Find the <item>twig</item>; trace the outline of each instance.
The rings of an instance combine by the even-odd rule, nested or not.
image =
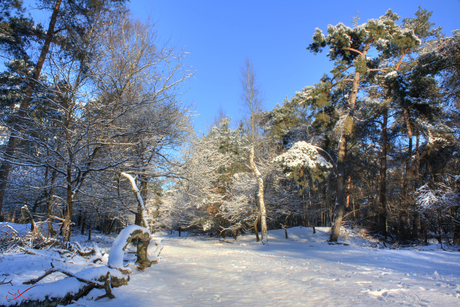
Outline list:
[[[20,236],[18,232],[12,227],[9,225],[8,226],[8,222],[6,222],[5,225],[6,227],[12,230],[15,235],[19,238],[20,238]]]
[[[0,285],[4,285],[9,284],[12,286],[13,286],[12,281],[12,280],[6,282],[5,283],[6,279],[5,277],[4,280],[0,282]]]
[[[32,228],[33,228],[32,230],[40,235],[41,235],[36,224],[32,215],[30,211],[29,210],[27,205],[24,205],[24,206],[20,208],[22,209],[21,210],[27,211],[26,212],[31,220]]]
[[[65,220],[65,219],[52,215],[48,216],[53,219],[54,219],[64,222]]]

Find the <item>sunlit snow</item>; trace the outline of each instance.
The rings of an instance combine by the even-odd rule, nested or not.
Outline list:
[[[341,244],[332,246],[327,243],[329,227],[318,227],[314,235],[312,228],[296,227],[287,230],[289,238],[285,239],[284,230],[269,230],[268,246],[256,243],[254,236],[249,234],[233,239],[222,239],[205,236],[191,236],[179,237],[167,234],[154,234],[155,239],[162,239],[164,247],[157,264],[140,272],[133,269],[129,285],[112,289],[116,299],[105,298],[97,301],[91,300],[103,294],[104,290],[93,290],[89,295],[69,306],[280,306],[458,306],[460,302],[460,254],[452,249],[445,251],[435,244],[394,249],[386,248],[376,240],[359,238],[351,231],[342,231]],[[22,254],[8,254],[0,258],[0,277],[13,280],[13,285],[0,285],[0,305],[10,303],[4,300],[8,292],[23,288],[21,282],[41,274],[50,267],[50,259]],[[82,260],[76,257],[66,263],[53,262],[75,273],[84,268]],[[37,287],[30,290],[30,295],[39,295],[40,291],[49,291],[51,284],[44,287]],[[101,249],[108,248],[112,239],[102,236]],[[43,281],[47,283],[56,282],[56,278]],[[67,286],[72,286],[70,278]],[[55,287],[55,292],[62,291]]]

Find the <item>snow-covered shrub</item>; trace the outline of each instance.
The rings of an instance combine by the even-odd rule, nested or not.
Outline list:
[[[460,214],[460,194],[453,188],[447,184],[443,183],[439,183],[431,187],[428,183],[416,190],[416,202],[419,211],[426,222],[428,227],[428,231],[433,230],[438,237],[443,233],[450,234],[455,244],[460,244],[460,222],[459,218]],[[456,179],[453,183],[456,184]],[[437,234],[439,230],[441,233]]]
[[[289,150],[275,158],[273,162],[279,162],[284,166],[290,168],[296,168],[300,167],[315,168],[321,166],[328,168],[332,168],[334,166],[329,162],[320,154],[319,155],[318,147],[304,141],[299,141],[294,144]]]

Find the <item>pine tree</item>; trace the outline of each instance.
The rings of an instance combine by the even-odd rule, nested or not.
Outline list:
[[[336,191],[337,205],[336,213],[330,239],[332,241],[337,241],[346,205],[345,194],[345,180],[348,176],[347,172],[350,168],[347,164],[347,142],[353,134],[353,127],[356,121],[358,94],[363,81],[367,81],[384,71],[388,74],[390,70],[380,67],[390,57],[398,53],[401,61],[410,49],[419,45],[420,41],[412,29],[404,29],[395,22],[400,18],[390,10],[378,19],[371,19],[366,23],[349,27],[340,22],[337,26],[328,25],[328,35],[324,35],[318,28],[313,36],[313,41],[308,48],[311,52],[318,53],[325,47],[329,48],[328,57],[335,62],[335,67],[331,70],[332,78],[326,76],[314,87],[307,87],[294,98],[299,104],[307,106],[316,111],[316,121],[327,123],[331,117],[326,111],[334,102],[334,109],[340,116],[335,126],[339,140],[339,147],[337,155],[337,187]],[[386,224],[385,178],[386,170],[386,129],[388,117],[383,111],[382,133],[381,184],[380,189],[381,223]],[[373,47],[378,53],[372,60],[369,56],[369,52]]]

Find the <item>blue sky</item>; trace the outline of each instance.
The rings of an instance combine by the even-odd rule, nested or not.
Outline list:
[[[433,12],[432,22],[442,26],[445,34],[450,35],[452,30],[460,29],[460,0],[414,1],[410,0],[388,1],[315,1],[287,0],[283,1],[261,0],[193,0],[132,0],[129,6],[134,17],[143,20],[151,19],[156,25],[157,33],[161,40],[169,40],[179,49],[183,48],[189,53],[184,64],[197,73],[185,85],[186,93],[181,97],[185,103],[194,105],[196,113],[195,124],[198,130],[205,130],[215,116],[220,106],[236,123],[241,117],[241,87],[239,79],[245,59],[249,57],[255,68],[257,79],[265,95],[264,109],[269,110],[304,87],[316,83],[321,76],[330,69],[330,64],[324,54],[315,55],[306,50],[316,27],[325,31],[328,25],[342,22],[351,26],[351,21],[359,10],[360,24],[372,18],[378,18],[390,8],[402,17],[413,17],[419,5]]]
[[[254,65],[260,87],[264,93],[264,110],[271,110],[277,103],[281,104],[286,97],[290,98],[298,91],[307,86],[318,82],[319,78],[332,67],[325,53],[315,55],[306,50],[311,41],[316,27],[326,32],[328,24],[344,23],[350,26],[358,11],[361,24],[369,19],[378,18],[390,8],[402,17],[413,17],[419,5],[433,12],[431,21],[443,27],[443,33],[450,36],[452,31],[460,28],[460,0],[391,0],[387,1],[357,0],[350,1],[262,0],[131,0],[128,4],[134,18],[155,23],[155,27],[160,43],[168,41],[179,50],[183,49],[188,54],[184,62],[185,68],[195,71],[195,75],[184,84],[182,100],[186,105],[192,105],[197,116],[194,119],[197,130],[205,131],[221,108],[230,116],[235,124],[242,118],[241,91],[240,81],[241,69],[247,57]],[[25,0],[26,5],[34,6],[35,0]],[[30,13],[36,15],[38,11],[34,9]]]

